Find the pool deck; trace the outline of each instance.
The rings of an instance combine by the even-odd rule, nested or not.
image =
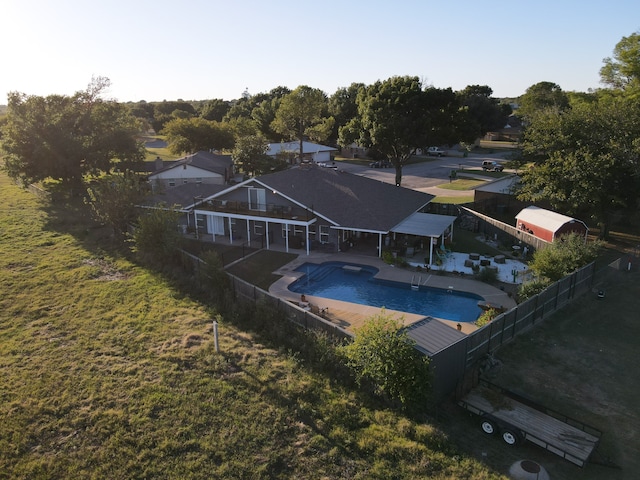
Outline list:
[[[343,253],[338,254],[313,252],[309,255],[303,255],[274,272],[283,277],[270,286],[269,292],[278,297],[296,303],[300,302],[300,296],[288,290],[288,286],[305,274],[294,270],[304,263],[322,263],[332,261],[373,266],[379,270],[376,278],[410,284],[419,280],[421,285],[450,290],[467,292],[479,295],[489,304],[509,309],[515,306],[516,302],[504,291],[491,285],[459,276],[434,271],[407,269],[389,265],[376,257]],[[306,295],[307,300],[314,310],[326,309],[323,316],[350,332],[362,325],[367,318],[380,313],[380,308]],[[390,310],[385,311],[402,321],[405,326],[426,318],[420,315]],[[471,333],[478,328],[472,323],[461,323],[463,333]],[[457,322],[441,319],[436,319],[456,329]]]

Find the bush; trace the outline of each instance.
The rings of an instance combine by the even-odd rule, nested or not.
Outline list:
[[[498,310],[493,308],[489,308],[489,309],[483,312],[474,323],[477,327],[481,327],[489,323],[499,314]]]
[[[476,276],[478,280],[487,283],[495,283],[498,279],[498,275],[496,270],[485,267],[484,266]]]
[[[372,384],[376,393],[392,401],[399,401],[404,408],[414,405],[424,405],[430,394],[431,382],[431,374],[428,357],[421,354],[414,348],[415,342],[409,338],[401,322],[383,312],[368,319],[363,326],[355,331],[355,338],[353,342],[340,348],[340,352],[345,359],[348,366],[352,371],[358,384]]]
[[[519,303],[538,294],[545,290],[552,282],[548,280],[536,280],[534,281],[525,283],[521,285],[518,291],[518,297]]]

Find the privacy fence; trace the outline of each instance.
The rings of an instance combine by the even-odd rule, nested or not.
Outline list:
[[[466,375],[473,372],[479,361],[492,354],[501,346],[532,327],[568,304],[573,299],[593,289],[595,270],[595,263],[591,263],[570,275],[553,284],[539,294],[532,297],[508,311],[501,314],[488,324],[448,347],[430,356],[434,374],[434,392],[437,399],[443,399],[460,387]],[[274,296],[269,293],[228,273],[235,298],[240,301],[265,304],[282,313],[282,318],[308,329],[322,330],[339,338],[353,338],[352,334],[318,314],[301,308],[293,303]],[[203,261],[196,257],[183,251],[185,260],[194,262],[197,270]]]

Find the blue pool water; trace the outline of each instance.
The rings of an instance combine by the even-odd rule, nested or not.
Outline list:
[[[369,266],[349,264],[338,262],[326,262],[322,264],[305,263],[295,270],[306,274],[287,287],[292,292],[371,306],[378,307],[461,322],[474,322],[482,312],[477,303],[485,299],[477,295],[465,292],[452,292],[442,289],[421,285],[419,290],[412,289],[411,285],[398,282],[374,279],[378,269]]]

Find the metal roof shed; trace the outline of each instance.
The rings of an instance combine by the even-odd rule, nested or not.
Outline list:
[[[516,216],[516,225],[518,229],[525,231],[545,241],[550,242],[562,235],[572,233],[578,233],[586,238],[588,232],[588,228],[585,223],[577,219],[535,206],[530,206],[520,211]]]

